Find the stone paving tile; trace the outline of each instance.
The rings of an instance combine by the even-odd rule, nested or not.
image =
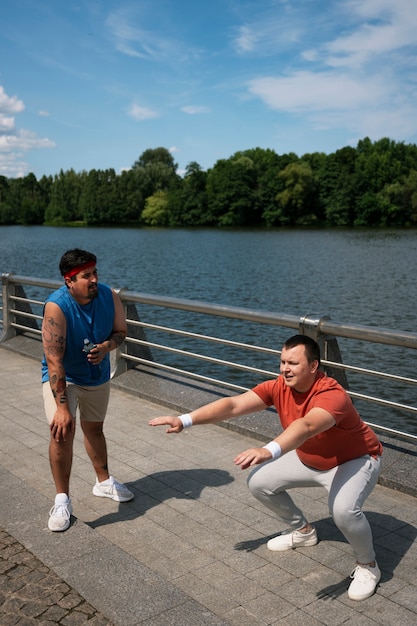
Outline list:
[[[0,528],[0,626],[6,626],[14,624],[25,625],[38,625],[59,624],[63,626],[114,626],[110,621],[76,592],[4,530]]]

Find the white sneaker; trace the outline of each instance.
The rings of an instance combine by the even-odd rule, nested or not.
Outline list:
[[[106,481],[100,482],[96,478],[96,482],[93,488],[93,495],[100,497],[105,497],[110,498],[115,501],[122,502],[126,502],[131,500],[134,498],[134,494],[124,485],[118,482],[111,476]]]
[[[381,577],[381,572],[376,561],[375,566],[363,565],[358,564],[351,574],[352,582],[349,587],[348,592],[348,596],[350,599],[360,601],[372,596]]]
[[[57,494],[55,500],[55,504],[50,510],[48,524],[49,530],[56,532],[65,531],[70,525],[70,518],[73,510],[70,498],[65,494]]]
[[[272,551],[284,551],[301,547],[307,547],[316,545],[318,543],[318,539],[316,529],[313,527],[311,531],[307,533],[304,533],[300,531],[293,531],[290,529],[279,535],[269,540],[267,544],[267,548]]]

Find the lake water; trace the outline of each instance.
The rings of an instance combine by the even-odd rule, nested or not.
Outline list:
[[[0,271],[57,280],[61,279],[58,269],[59,259],[65,250],[76,247],[87,249],[97,254],[100,280],[116,287],[126,287],[130,290],[300,316],[308,314],[327,315],[335,322],[362,324],[414,332],[416,328],[417,231],[399,230],[243,230],[223,231],[211,229],[60,228],[11,226],[0,228]],[[415,377],[416,368],[410,361],[409,350],[405,364],[402,351],[393,352],[396,372],[388,362],[386,371]],[[377,361],[382,354],[386,358],[386,348],[368,346],[367,351]],[[409,391],[400,391],[401,402],[417,405]],[[417,430],[414,426],[415,417],[404,417],[407,430]],[[258,342],[269,347],[281,347],[269,343],[276,340],[271,332],[268,343],[261,337]],[[233,339],[245,341],[239,334],[238,322],[232,322],[236,331]],[[351,354],[344,361],[355,365],[356,355]],[[274,370],[277,364],[268,363],[265,368]],[[211,329],[204,327],[202,331],[210,334]]]

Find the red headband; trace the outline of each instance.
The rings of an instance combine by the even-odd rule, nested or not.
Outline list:
[[[96,265],[96,261],[90,261],[82,265],[76,267],[69,271],[64,274],[64,279],[69,279],[76,275],[82,271]]]

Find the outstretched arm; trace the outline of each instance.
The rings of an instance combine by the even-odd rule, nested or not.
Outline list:
[[[193,411],[189,414],[192,421],[192,425],[215,423],[267,408],[258,395],[252,391],[249,391],[236,396],[222,398]],[[165,431],[168,433],[178,433],[182,431],[184,427],[183,422],[179,417],[169,416],[162,416],[150,420],[149,425],[154,426],[166,425],[170,427]]]

